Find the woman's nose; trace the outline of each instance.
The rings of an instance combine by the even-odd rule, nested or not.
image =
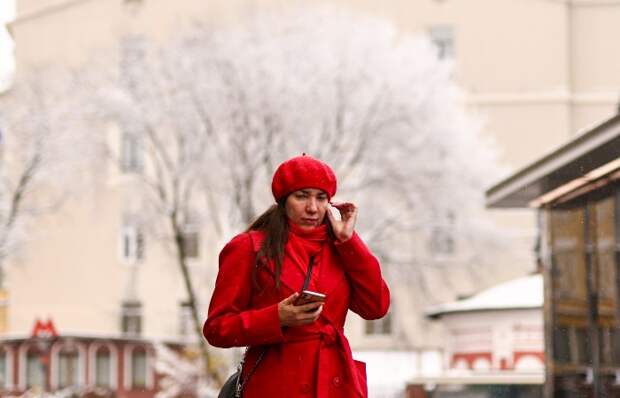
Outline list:
[[[307,203],[307,207],[306,208],[308,212],[316,212],[318,208],[317,206],[316,199],[312,198],[310,198]]]

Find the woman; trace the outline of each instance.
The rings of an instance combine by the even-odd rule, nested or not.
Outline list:
[[[328,207],[336,189],[336,178],[331,168],[326,164],[309,156],[304,155],[287,160],[278,167],[272,179],[272,192],[277,203],[257,219],[246,232],[235,236],[220,253],[218,275],[203,332],[209,343],[218,347],[250,346],[243,369],[242,380],[254,369],[243,389],[243,398],[279,398],[302,397],[335,398],[367,397],[365,364],[352,359],[351,350],[343,331],[347,310],[351,309],[365,319],[376,319],[385,316],[389,306],[389,290],[382,276],[378,261],[354,231],[358,210],[353,203],[330,204],[340,211],[340,221],[335,218]],[[327,295],[324,302],[294,305],[311,267],[307,289]]]

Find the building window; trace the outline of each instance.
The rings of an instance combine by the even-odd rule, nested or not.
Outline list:
[[[185,337],[191,336],[192,330],[192,316],[190,303],[186,301],[180,303],[179,312],[179,332],[180,336]]]
[[[570,343],[569,338],[570,334],[568,328],[559,326],[554,329],[553,344],[554,342],[554,359],[558,362],[565,363],[569,363],[571,359],[570,350]],[[577,338],[579,342],[579,337],[577,337]]]
[[[144,248],[145,244],[144,239],[144,234],[141,229],[135,226],[126,225],[122,227],[121,234],[121,256],[123,261],[128,264],[132,264],[144,258]]]
[[[79,370],[78,365],[78,354],[77,350],[64,350],[60,352],[58,360],[59,360],[58,385],[61,388],[77,385],[78,383],[78,374]]]
[[[593,232],[594,253],[596,258],[595,263],[596,272],[594,276],[598,286],[599,299],[604,302],[609,302],[613,300],[617,297],[616,274],[615,219],[615,197],[609,196],[595,202],[590,208],[592,221],[594,221]]]
[[[579,327],[575,329],[575,333],[577,353],[577,360],[578,364],[585,365],[591,364],[591,347],[589,333],[588,329]]]
[[[128,6],[135,6],[137,7],[142,5],[143,4],[143,0],[124,0],[124,4]]]
[[[140,173],[143,169],[143,160],[142,141],[139,135],[135,133],[130,133],[124,132],[121,137],[120,166],[122,173]]]
[[[142,307],[140,302],[136,301],[127,301],[122,304],[122,315],[121,324],[122,332],[127,335],[132,336],[138,336],[141,334],[142,318]]]
[[[392,330],[392,326],[391,313],[387,313],[383,318],[374,320],[365,320],[365,335],[387,335],[391,334]]]
[[[431,253],[441,255],[449,255],[455,253],[455,241],[454,237],[455,219],[454,214],[450,212],[445,218],[444,220],[440,220],[440,223],[434,226],[431,232],[429,246]]]
[[[112,387],[112,379],[111,364],[112,366],[110,351],[106,348],[103,347],[98,349],[96,354],[95,361],[95,385],[99,387]]]
[[[452,231],[445,227],[435,227],[431,233],[430,242],[430,249],[433,254],[440,254],[445,255],[454,253],[454,240],[453,236]]]
[[[119,44],[120,44],[119,48],[120,52],[119,57],[120,62],[119,66],[121,74],[121,80],[133,93],[137,89],[138,81],[142,76],[144,72],[143,67],[146,54],[147,41],[144,36],[137,34],[129,34],[122,37]]]
[[[611,345],[610,342],[610,332],[611,332],[609,328],[598,328],[599,339],[598,344],[599,342],[599,357],[602,364],[609,365],[612,363],[612,356],[610,352]]]
[[[194,259],[199,257],[199,250],[200,244],[199,233],[196,231],[190,231],[183,232],[183,239],[184,253],[186,258]]]
[[[554,300],[569,300],[581,302],[585,305],[587,301],[586,266],[584,253],[585,253],[585,213],[583,208],[559,208],[551,211],[550,218],[550,241],[552,256],[552,265],[554,276],[551,281]]]
[[[147,368],[147,357],[146,352],[142,349],[133,349],[131,356],[131,384],[132,388],[143,388],[146,386]]]
[[[431,42],[436,46],[437,54],[439,59],[449,59],[454,57],[454,36],[453,27],[446,25],[439,25],[429,28],[429,34]]]
[[[0,389],[6,389],[8,386],[8,376],[7,371],[8,373],[8,368],[7,363],[8,357],[5,351],[0,351]]]
[[[26,359],[26,386],[28,389],[34,387],[42,387],[44,380],[44,371],[43,367],[39,358],[39,353],[29,352]]]

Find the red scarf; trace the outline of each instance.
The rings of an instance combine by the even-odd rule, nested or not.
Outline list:
[[[289,220],[288,223],[289,228],[288,239],[285,248],[285,256],[288,257],[293,264],[301,269],[306,274],[311,255],[314,263],[311,279],[308,288],[312,290],[319,289],[314,281],[318,280],[317,275],[322,257],[322,250],[325,246],[324,243],[327,242],[328,236],[327,230],[328,225],[324,224],[311,229],[305,229],[300,227],[296,224]]]

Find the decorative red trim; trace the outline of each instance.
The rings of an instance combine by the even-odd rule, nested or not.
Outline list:
[[[521,359],[527,356],[531,356],[537,358],[544,367],[544,352],[534,351],[526,352],[528,351],[520,351],[518,352],[514,352],[513,355],[513,366]]]
[[[473,369],[473,363],[478,359],[484,359],[488,361],[492,366],[492,357],[493,357],[491,352],[479,352],[475,353],[453,353],[451,361],[451,368],[455,367],[456,363],[462,360],[465,360],[469,369]]]

